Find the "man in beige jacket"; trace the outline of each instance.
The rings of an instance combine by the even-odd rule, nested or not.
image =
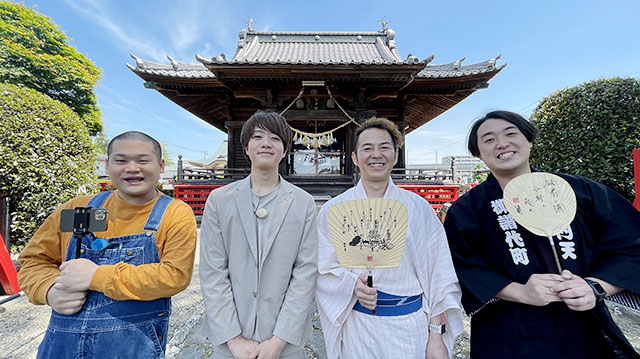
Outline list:
[[[317,235],[315,217],[315,204],[312,196],[281,178],[278,173],[278,164],[287,154],[292,143],[292,132],[283,117],[274,113],[256,112],[244,125],[241,132],[241,142],[251,162],[251,174],[246,178],[211,192],[206,204],[201,227],[200,276],[206,310],[205,333],[214,346],[214,358],[301,358],[303,346],[311,331],[309,310],[315,284],[317,265]]]

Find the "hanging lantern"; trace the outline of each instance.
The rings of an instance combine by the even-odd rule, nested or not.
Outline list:
[[[333,109],[335,106],[335,101],[331,98],[329,98],[326,103],[326,107],[329,109]]]

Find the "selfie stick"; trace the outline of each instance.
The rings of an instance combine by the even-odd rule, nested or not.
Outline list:
[[[89,214],[88,210],[92,207],[76,207],[75,210],[76,212],[74,218],[74,227],[73,236],[76,240],[76,248],[75,259],[80,258],[81,254],[81,241],[85,234],[89,232],[86,227],[89,222]]]

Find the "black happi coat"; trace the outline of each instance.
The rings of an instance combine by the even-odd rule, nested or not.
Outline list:
[[[524,285],[533,273],[557,273],[549,239],[535,235],[519,225],[515,228],[502,228],[498,220],[501,209],[496,207],[504,193],[494,176],[490,174],[487,180],[457,200],[447,213],[445,226],[455,267],[463,292],[462,303],[467,313],[471,314],[471,355],[473,359],[496,358],[543,358],[547,359],[574,358],[602,358],[619,357],[639,358],[611,317],[604,302],[598,303],[594,309],[584,312],[573,311],[560,302],[541,307],[495,299],[496,294],[513,281]],[[571,184],[577,199],[577,214],[569,229],[554,238],[554,243],[564,269],[582,277],[592,276],[627,290],[616,296],[634,301],[640,291],[640,213],[626,200],[608,187],[579,176],[557,174]],[[618,356],[612,355],[611,342],[616,349]],[[512,255],[512,248],[520,251],[518,256]],[[526,248],[526,256],[522,255],[522,248]],[[514,233],[518,240],[513,240]]]

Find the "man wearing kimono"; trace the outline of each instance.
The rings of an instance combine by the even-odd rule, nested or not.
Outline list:
[[[374,358],[384,359],[389,358],[421,359],[428,358],[447,358],[451,356],[454,339],[463,329],[462,318],[459,303],[461,293],[452,264],[443,228],[427,201],[415,194],[396,187],[390,177],[390,173],[398,158],[397,148],[402,146],[402,138],[395,125],[390,120],[373,118],[365,122],[356,130],[352,158],[360,170],[361,179],[357,186],[330,200],[322,208],[318,216],[318,274],[316,296],[329,359]],[[343,268],[338,262],[329,232],[328,213],[332,205],[342,201],[363,198],[389,198],[401,201],[406,206],[409,218],[406,241],[400,267],[373,270],[374,288],[367,287],[366,270]]]
[[[510,180],[522,174],[531,173],[529,154],[538,130],[520,115],[505,111],[493,111],[477,121],[471,129],[468,146],[470,152],[483,160],[491,172],[487,180],[457,200],[447,213],[445,226],[455,266],[463,291],[462,302],[471,319],[471,354],[473,358],[565,359],[640,358],[613,321],[603,300],[605,296],[628,305],[637,305],[640,282],[636,276],[640,268],[640,214],[629,202],[606,186],[578,176],[557,174],[569,183],[576,195],[577,211],[574,221],[563,232],[549,239],[535,235],[515,222],[504,206],[503,189]],[[558,273],[551,245],[556,247],[563,271]]]

